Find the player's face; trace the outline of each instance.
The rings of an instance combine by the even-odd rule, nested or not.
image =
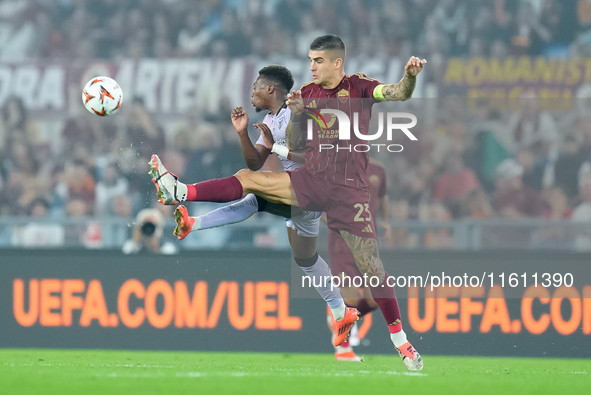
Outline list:
[[[325,51],[310,50],[309,53],[310,66],[310,70],[312,73],[313,82],[319,85],[323,85],[333,80],[338,74],[338,70],[334,60],[332,62],[327,52]]]
[[[253,90],[251,96],[251,103],[255,108],[257,112],[259,112],[267,108],[267,90],[268,84],[259,76],[255,81],[253,85]]]

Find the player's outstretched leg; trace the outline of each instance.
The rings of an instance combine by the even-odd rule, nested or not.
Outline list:
[[[193,217],[189,216],[187,209],[183,206],[179,206],[175,211],[174,215],[177,225],[174,233],[180,241],[193,231],[209,229],[241,222],[244,221],[260,211],[259,200],[254,194],[248,194],[242,199],[232,204],[218,208],[200,216]]]
[[[229,202],[243,198],[243,189],[240,181],[235,176],[224,178],[204,181],[193,185],[180,182],[177,177],[166,169],[157,155],[153,155],[149,163],[150,167],[149,174],[153,177],[152,180],[155,184],[160,202],[166,205],[172,205],[188,201],[225,202]]]
[[[254,193],[272,203],[297,206],[297,201],[292,197],[291,182],[289,175],[283,172],[279,173],[271,172],[257,172],[244,169],[237,172],[234,176],[203,181],[195,184],[185,184],[179,181],[177,177],[166,169],[157,155],[152,155],[149,165],[150,169],[149,173],[156,187],[161,204],[172,205],[188,201],[217,202],[231,202],[242,198],[249,193]]]
[[[423,369],[423,361],[420,355],[407,339],[405,332],[402,329],[400,309],[396,297],[394,289],[386,284],[387,273],[385,271],[381,260],[379,256],[378,247],[376,239],[357,236],[346,231],[340,230],[341,235],[349,247],[353,255],[359,270],[362,274],[367,274],[370,278],[378,276],[379,282],[378,286],[369,286],[373,298],[378,305],[388,325],[391,339],[405,365],[408,370],[418,371]]]

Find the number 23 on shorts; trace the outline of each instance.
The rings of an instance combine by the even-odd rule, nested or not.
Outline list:
[[[355,223],[356,222],[371,221],[372,217],[371,218],[371,213],[369,209],[369,204],[367,203],[356,203],[355,202],[354,207],[357,211],[357,213],[354,218]],[[365,212],[366,216],[362,218],[362,216]]]

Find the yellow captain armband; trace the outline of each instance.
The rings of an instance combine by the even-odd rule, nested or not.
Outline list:
[[[376,86],[373,91],[373,97],[377,100],[384,101],[388,100],[384,97],[383,93],[383,89],[385,86],[385,84],[380,84]]]

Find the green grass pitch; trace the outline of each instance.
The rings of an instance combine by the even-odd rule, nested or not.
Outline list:
[[[331,354],[227,353],[68,350],[0,349],[0,393],[5,394],[212,394],[343,394],[352,393],[375,394],[415,393],[424,394],[503,394],[553,394],[564,392],[579,394],[591,394],[591,359],[549,359],[487,358],[424,355],[425,369],[421,372],[407,372],[398,356],[365,356],[365,363],[336,362]]]

